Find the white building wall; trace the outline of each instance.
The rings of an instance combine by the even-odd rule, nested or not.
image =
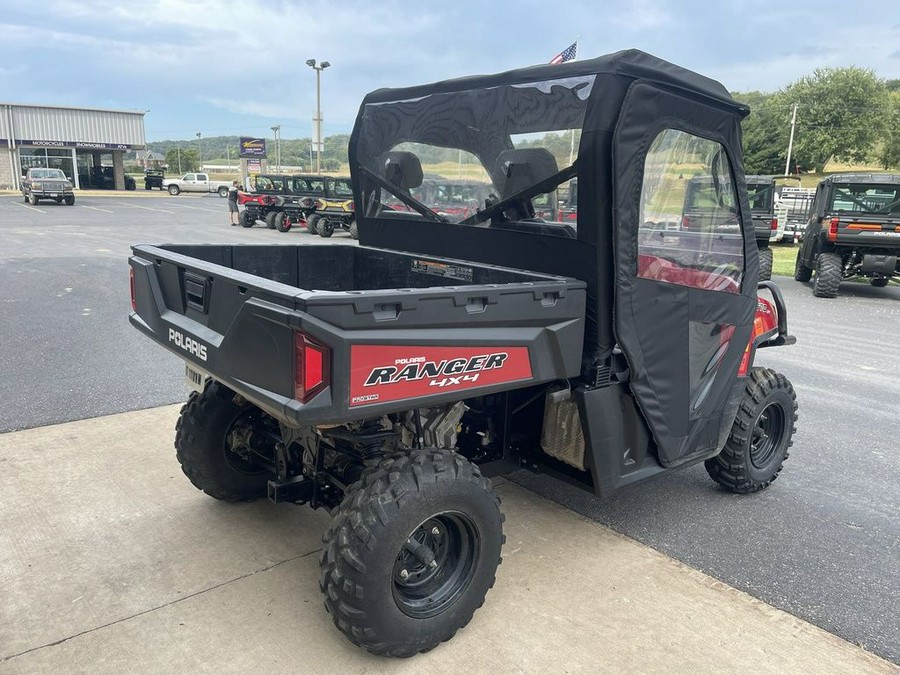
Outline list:
[[[93,143],[120,144],[132,146],[145,146],[143,112],[117,111],[53,107],[27,106],[7,104],[12,116],[6,115],[6,126],[12,125],[12,132],[17,140],[61,141],[80,143]],[[0,138],[9,138],[10,129],[6,128],[6,136],[0,132]]]

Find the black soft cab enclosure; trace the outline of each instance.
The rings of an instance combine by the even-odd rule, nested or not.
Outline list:
[[[260,498],[330,507],[335,517],[324,538],[320,583],[335,623],[351,641],[377,654],[408,656],[436,647],[468,622],[493,582],[503,543],[502,514],[487,477],[524,467],[556,476],[602,496],[672,468],[703,460],[712,479],[735,493],[755,492],[768,486],[782,469],[797,419],[794,391],[784,375],[753,365],[758,348],[790,343],[786,311],[775,284],[762,283],[771,299],[758,297],[758,254],[740,154],[740,120],[749,112],[716,82],[633,49],[595,59],[373,92],[363,100],[350,140],[349,155],[359,246],[231,246],[166,244],[133,247],[133,325],[184,360],[195,390],[181,414],[175,443],[184,472],[197,487],[220,499],[239,501]],[[702,199],[694,203],[691,186],[703,186]]]

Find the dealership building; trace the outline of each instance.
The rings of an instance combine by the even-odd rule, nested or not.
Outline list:
[[[18,189],[22,177],[29,168],[36,167],[60,168],[76,188],[125,188],[124,154],[145,147],[144,112],[0,103],[0,189]]]

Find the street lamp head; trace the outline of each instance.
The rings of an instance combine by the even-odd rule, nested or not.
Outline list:
[[[199,139],[201,136],[201,132],[197,132],[196,135]]]
[[[331,65],[328,61],[324,61],[320,63],[320,66],[323,70]]]
[[[305,62],[308,66],[315,68],[316,64],[316,63],[315,59],[310,59]]]

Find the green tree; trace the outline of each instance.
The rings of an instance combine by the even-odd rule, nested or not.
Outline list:
[[[787,134],[785,118],[785,109],[781,103],[773,99],[773,95],[755,91],[743,93],[734,93],[733,98],[750,106],[750,114],[742,121],[742,142],[745,171],[748,175],[759,174],[780,174],[784,170],[787,146]]]
[[[875,144],[883,134],[888,96],[887,85],[870,70],[855,67],[817,69],[814,74],[803,78],[785,88],[772,97],[772,103],[784,110],[795,102],[798,106],[797,123],[794,148],[797,162],[807,168],[822,171],[830,159],[853,162],[862,162],[870,158]]]
[[[168,172],[182,174],[186,172],[190,172],[197,171],[199,167],[199,160],[197,148],[182,147],[182,148],[175,147],[168,150],[165,155]]]
[[[879,164],[885,169],[900,168],[900,85],[895,90],[891,91],[887,108],[886,121],[887,119],[886,133],[878,155]],[[893,82],[900,84],[900,80],[894,80]]]

